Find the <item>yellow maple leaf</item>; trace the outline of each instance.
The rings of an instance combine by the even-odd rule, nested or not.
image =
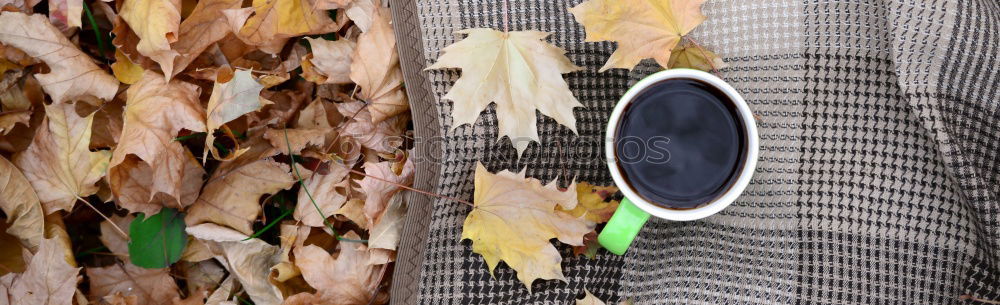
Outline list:
[[[708,50],[689,43],[689,44],[678,45],[671,53],[670,59],[668,64],[670,68],[687,68],[705,71],[710,71],[726,67],[725,62],[716,54]]]
[[[619,203],[618,200],[604,201],[611,195],[618,191],[618,188],[614,186],[599,186],[593,185],[587,182],[579,182],[576,188],[578,203],[576,207],[570,210],[562,210],[575,217],[583,217],[592,222],[601,223],[607,222],[615,211]]]
[[[569,9],[579,23],[584,24],[587,42],[605,41],[615,41],[619,46],[600,70],[602,72],[611,68],[631,69],[643,59],[652,57],[660,66],[669,67],[670,53],[683,37],[707,18],[700,11],[700,6],[706,0],[589,0]]]
[[[357,46],[354,50],[350,67],[350,79],[361,87],[360,96],[368,102],[373,123],[378,123],[395,115],[406,112],[410,107],[403,89],[403,77],[396,48],[396,42],[394,32],[390,22],[390,13],[388,8],[379,7],[376,11],[370,28],[358,38]]]
[[[566,209],[573,209],[577,204],[575,192],[560,191],[554,181],[544,186],[539,180],[525,177],[523,172],[517,173],[502,171],[496,174],[489,173],[482,164],[477,164],[475,177],[474,208],[464,220],[462,238],[472,240],[472,251],[483,256],[491,273],[501,260],[517,272],[518,277],[530,291],[532,282],[536,279],[554,279],[565,280],[560,265],[562,259],[556,248],[550,243],[550,239],[557,238],[560,242],[577,246],[583,245],[583,236],[594,229],[594,224],[583,218],[577,218],[556,210],[557,206]]]
[[[576,132],[575,119],[572,109],[583,106],[573,95],[561,74],[581,70],[567,58],[563,49],[542,41],[550,33],[535,31],[501,32],[492,29],[477,28],[457,31],[468,36],[464,39],[446,47],[436,63],[426,69],[462,68],[462,75],[444,98],[455,102],[452,109],[453,129],[461,125],[474,123],[478,116],[491,102],[495,102],[499,137],[508,136],[520,156],[527,147],[530,140],[539,141],[536,123],[536,110]]]
[[[38,130],[31,144],[27,150],[15,156],[14,163],[21,169],[36,191],[47,215],[59,210],[71,211],[78,198],[88,196],[97,192],[98,188],[95,183],[104,176],[110,157],[110,151],[88,151],[92,132],[93,114],[81,118],[76,112],[73,104],[54,104],[45,106],[46,120]]]
[[[180,10],[182,1],[176,0],[126,0],[122,6],[120,16],[133,30],[140,39],[136,47],[137,51],[155,61],[159,64],[165,75],[169,76],[173,74],[174,58],[180,54],[171,49],[170,43],[177,41],[181,17]]]
[[[324,34],[339,29],[339,25],[330,18],[325,10],[314,10],[312,1],[308,0],[252,0],[253,16],[249,15],[238,31],[237,36],[246,43],[251,45],[260,46],[262,51],[273,53],[280,52],[287,38],[295,36],[310,34]],[[237,26],[240,20],[236,20]]]

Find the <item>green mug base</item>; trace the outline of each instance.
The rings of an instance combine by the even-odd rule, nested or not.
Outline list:
[[[628,198],[624,198],[607,224],[598,236],[598,242],[608,251],[617,255],[623,255],[629,247],[639,232],[650,216],[650,214],[635,206]]]

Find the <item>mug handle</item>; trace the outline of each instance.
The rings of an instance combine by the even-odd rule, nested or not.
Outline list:
[[[615,212],[599,235],[598,240],[601,245],[609,251],[618,255],[623,255],[626,251],[650,216],[650,214],[637,207],[627,198],[623,198],[620,203]]]

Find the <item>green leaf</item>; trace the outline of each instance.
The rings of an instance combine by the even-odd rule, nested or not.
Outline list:
[[[130,241],[128,245],[130,258],[134,265],[149,269],[164,268],[179,260],[187,244],[187,235],[185,231],[184,215],[173,208],[163,208],[160,213],[145,218],[144,213],[139,213],[136,219],[131,224],[129,229]]]

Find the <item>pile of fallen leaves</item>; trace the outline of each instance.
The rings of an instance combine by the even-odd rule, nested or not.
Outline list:
[[[410,121],[389,11],[374,0],[202,0],[127,0],[105,1],[61,0],[2,0],[0,18],[0,175],[0,304],[384,304],[405,208],[399,191],[412,183]]]

